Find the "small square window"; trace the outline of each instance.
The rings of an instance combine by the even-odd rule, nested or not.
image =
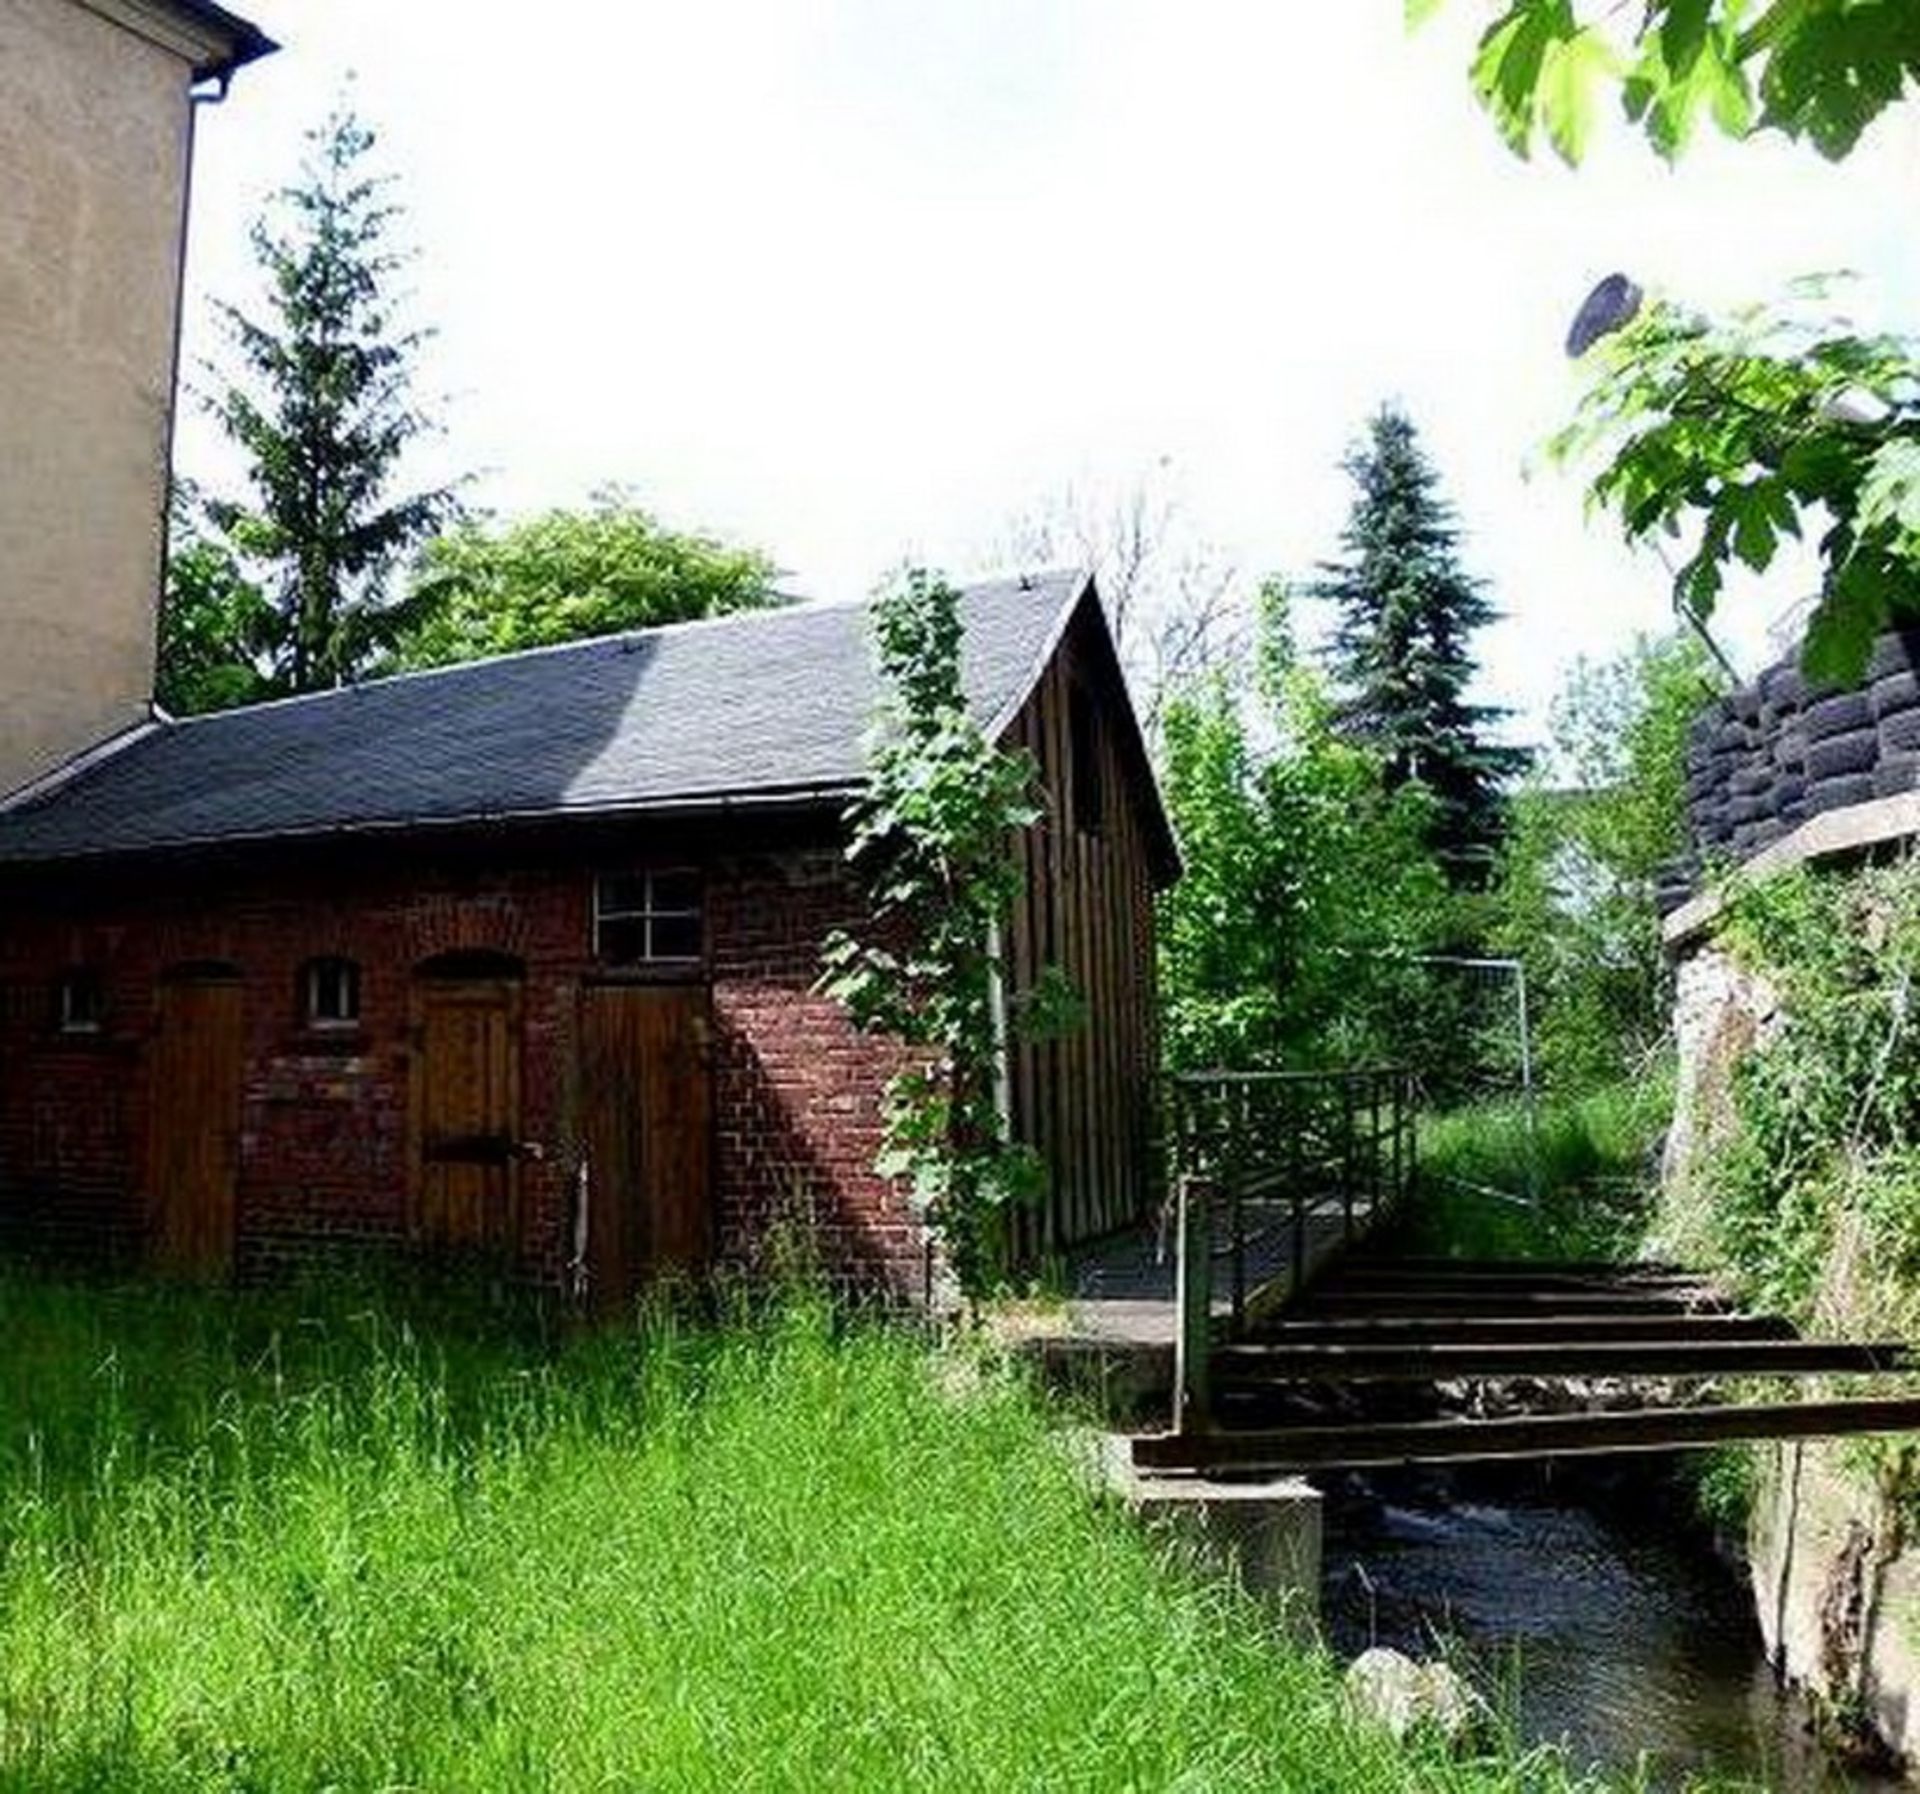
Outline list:
[[[317,1029],[344,1029],[356,1026],[360,1018],[360,973],[357,963],[344,958],[324,957],[309,961],[304,969],[302,984],[304,1018],[308,1026]]]
[[[697,874],[685,870],[652,874],[648,881],[649,892],[648,909],[656,913],[698,915],[701,907],[700,882]]]
[[[599,905],[602,916],[620,916],[643,913],[647,908],[647,878],[643,875],[608,875],[601,879],[599,889]]]
[[[696,914],[679,914],[661,913],[650,917],[647,957],[652,960],[695,960],[700,957],[702,941],[700,917]]]
[[[56,1022],[60,1033],[88,1034],[100,1032],[105,1017],[105,990],[100,974],[92,968],[75,968],[61,976],[56,989]]]
[[[603,876],[596,885],[595,943],[598,957],[609,966],[629,966],[696,963],[703,951],[702,895],[699,874],[684,869],[640,874]]]
[[[643,962],[647,957],[647,922],[643,916],[636,915],[631,917],[611,916],[603,913],[599,921],[597,951],[600,958],[610,965],[630,965]]]

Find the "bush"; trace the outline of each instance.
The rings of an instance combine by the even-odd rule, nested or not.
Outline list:
[[[1842,876],[1800,871],[1734,892],[1724,937],[1728,948],[1779,995],[1779,1011],[1760,1045],[1742,1061],[1734,1082],[1735,1134],[1696,1175],[1708,1198],[1710,1246],[1752,1299],[1808,1321],[1838,1255],[1848,1257],[1854,1306],[1871,1294],[1874,1313],[1854,1312],[1856,1324],[1903,1326],[1920,1319],[1920,1080],[1913,1044],[1913,991],[1920,974],[1920,867],[1910,861]]]

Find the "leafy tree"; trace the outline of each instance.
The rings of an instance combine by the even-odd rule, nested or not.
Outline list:
[[[1185,864],[1184,877],[1162,899],[1159,931],[1167,1055],[1176,1067],[1329,1065],[1406,1056],[1421,988],[1416,959],[1444,938],[1452,908],[1442,873],[1425,845],[1432,801],[1418,785],[1387,790],[1377,755],[1340,737],[1322,677],[1295,655],[1283,589],[1272,583],[1263,592],[1255,676],[1237,683],[1216,669],[1177,690],[1164,711],[1162,782]]]
[[[1563,459],[1598,454],[1605,462],[1591,488],[1595,503],[1615,511],[1629,540],[1640,542],[1696,531],[1673,582],[1676,608],[1701,625],[1712,616],[1731,561],[1764,572],[1785,537],[1798,537],[1809,517],[1821,520],[1822,585],[1804,646],[1808,672],[1834,682],[1859,678],[1877,630],[1920,604],[1920,350],[1905,338],[1858,336],[1842,323],[1756,309],[1719,324],[1662,302],[1592,350],[1596,377],[1574,421],[1552,446]]]
[[[501,527],[468,520],[427,544],[415,573],[408,622],[393,645],[393,662],[400,666],[437,665],[649,626],[776,604],[774,564],[756,551],[730,547],[705,536],[669,531],[618,489],[607,488],[583,511],[558,509]]]
[[[997,1216],[1008,1203],[1038,1193],[1044,1170],[1034,1153],[1008,1139],[994,1084],[1001,1044],[995,993],[1007,989],[1010,1012],[1030,1031],[1064,1025],[1072,1006],[1055,973],[1028,990],[1012,990],[999,927],[1021,887],[1014,838],[1040,818],[1031,757],[994,746],[970,714],[961,680],[962,623],[955,589],[935,573],[909,568],[876,598],[871,616],[884,695],[868,742],[868,787],[848,812],[853,834],[849,854],[865,885],[869,911],[859,929],[834,931],[825,943],[823,989],[845,1003],[859,1026],[905,1043],[909,1056],[884,1090],[881,1174],[905,1179],[914,1202],[939,1234],[965,1291],[978,1292],[995,1262]]]
[[[1509,145],[1524,156],[1542,134],[1568,163],[1578,162],[1588,143],[1602,92],[1618,86],[1627,118],[1669,159],[1685,148],[1703,115],[1734,138],[1769,129],[1809,142],[1832,159],[1850,153],[1870,124],[1920,82],[1920,10],[1909,0],[1647,0],[1630,7],[1593,0],[1487,0],[1494,17],[1480,40],[1471,73],[1476,90]],[[1437,12],[1444,0],[1405,0],[1410,24]]]
[[[1505,713],[1466,700],[1476,669],[1470,638],[1497,616],[1482,589],[1458,564],[1458,530],[1408,417],[1390,406],[1371,419],[1365,441],[1343,463],[1359,491],[1342,538],[1346,559],[1325,564],[1312,592],[1339,609],[1331,660],[1341,688],[1336,720],[1341,733],[1378,754],[1391,789],[1417,780],[1434,795],[1432,843],[1457,887],[1483,883],[1504,825],[1502,782],[1525,768],[1525,752],[1488,741],[1485,731]]]
[[[1920,363],[1911,342],[1754,310],[1717,322],[1659,303],[1603,346],[1580,418],[1555,444],[1562,453],[1605,445],[1611,458],[1592,489],[1597,503],[1617,510],[1630,541],[1694,527],[1700,534],[1674,582],[1677,608],[1699,623],[1711,614],[1731,558],[1764,571],[1784,535],[1800,535],[1810,517],[1821,521],[1822,590],[1805,645],[1808,671],[1831,681],[1857,679],[1876,629],[1920,603]],[[1703,111],[1734,137],[1769,128],[1810,141],[1832,159],[1850,154],[1867,127],[1920,83],[1920,7],[1907,0],[1652,0],[1636,8],[1581,8],[1572,0],[1501,0],[1474,62],[1474,84],[1511,146],[1524,155],[1542,129],[1567,161],[1577,161],[1587,139],[1597,84],[1620,79],[1628,113],[1670,159],[1686,146]],[[1406,0],[1410,23],[1435,12],[1442,0]]]
[[[233,643],[238,661],[261,661],[271,691],[295,692],[336,686],[366,668],[415,620],[412,602],[389,602],[389,582],[413,549],[454,515],[454,496],[445,488],[395,494],[397,465],[428,423],[408,398],[412,371],[426,333],[395,325],[393,280],[406,258],[389,243],[396,211],[386,198],[389,182],[363,170],[375,135],[350,114],[338,114],[310,136],[311,155],[299,182],[280,194],[279,217],[258,221],[251,240],[269,287],[264,321],[229,304],[218,307],[242,371],[210,408],[248,460],[253,500],[214,502],[207,507],[238,564],[269,595],[274,625]]]
[[[197,496],[189,484],[176,482],[170,501],[171,524],[168,560],[160,615],[156,699],[162,707],[177,716],[227,708],[272,696],[272,687],[261,666],[277,634],[278,615],[258,585],[249,579],[229,545],[201,528]]]
[[[1527,970],[1539,1060],[1546,1078],[1572,1090],[1638,1072],[1664,1042],[1669,1020],[1668,978],[1654,893],[1660,871],[1685,851],[1684,761],[1689,724],[1722,683],[1717,667],[1695,636],[1679,633],[1655,640],[1643,636],[1611,661],[1578,661],[1552,708],[1553,764],[1514,799],[1514,823],[1493,897],[1492,945],[1523,960]]]

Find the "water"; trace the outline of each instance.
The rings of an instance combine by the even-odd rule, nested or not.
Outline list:
[[[1520,1480],[1516,1486],[1452,1490],[1384,1483],[1328,1500],[1324,1609],[1329,1638],[1344,1657],[1379,1642],[1418,1656],[1447,1655],[1507,1714],[1527,1743],[1564,1740],[1575,1764],[1630,1774],[1644,1765],[1649,1788],[1676,1789],[1707,1775],[1788,1794],[1897,1788],[1903,1784],[1842,1767],[1812,1741],[1804,1705],[1775,1688],[1744,1583],[1696,1537],[1671,1523],[1680,1496],[1604,1485],[1577,1505],[1562,1491]]]

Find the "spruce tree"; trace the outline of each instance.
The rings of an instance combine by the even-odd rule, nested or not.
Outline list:
[[[397,210],[388,199],[389,181],[365,170],[375,135],[350,113],[338,113],[309,136],[311,154],[298,182],[280,194],[274,213],[255,224],[252,241],[268,287],[265,317],[256,319],[230,303],[217,307],[240,362],[241,374],[210,409],[248,459],[253,502],[211,502],[206,509],[249,572],[256,573],[276,615],[264,638],[236,646],[274,692],[299,692],[337,686],[368,668],[414,619],[412,601],[389,601],[389,581],[418,544],[451,518],[456,509],[451,488],[397,493],[398,463],[428,423],[409,397],[413,368],[427,333],[396,323],[394,280],[407,258],[390,241]]]
[[[1477,670],[1471,638],[1498,616],[1480,583],[1460,567],[1455,513],[1438,493],[1438,478],[1405,414],[1390,405],[1371,418],[1365,439],[1342,462],[1358,490],[1342,539],[1344,558],[1323,564],[1313,593],[1336,604],[1339,613],[1329,659],[1339,690],[1335,724],[1340,735],[1377,753],[1390,789],[1418,780],[1433,795],[1434,811],[1429,844],[1456,888],[1478,888],[1490,874],[1505,822],[1503,783],[1526,767],[1528,754],[1488,739],[1488,730],[1507,712],[1468,701],[1467,692]]]

